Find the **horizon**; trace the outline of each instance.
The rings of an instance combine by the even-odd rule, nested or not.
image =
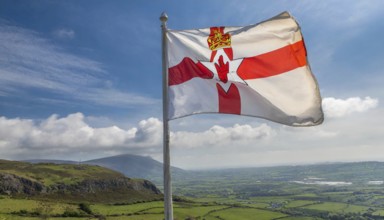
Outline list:
[[[309,64],[319,84],[325,118],[322,125],[304,128],[291,127],[253,117],[218,114],[201,114],[170,121],[171,141],[171,166],[193,169],[216,167],[263,166],[274,164],[303,164],[333,161],[384,161],[384,138],[382,131],[384,121],[383,90],[384,48],[382,41],[384,34],[384,15],[380,9],[384,7],[384,2],[377,0],[352,4],[348,1],[330,2],[297,2],[283,1],[275,4],[265,0],[256,2],[249,0],[228,2],[217,8],[218,1],[171,2],[126,1],[119,0],[111,2],[85,0],[81,1],[24,1],[0,0],[0,150],[4,159],[21,160],[25,158],[56,158],[78,160],[86,160],[121,154],[133,154],[151,157],[162,162],[161,32],[159,16],[165,11],[168,15],[168,28],[181,30],[220,26],[243,26],[259,23],[288,10],[299,24],[305,40]]]
[[[273,164],[253,166],[249,166],[227,167],[223,166],[219,167],[215,167],[191,168],[187,169],[182,167],[178,167],[173,165],[170,165],[174,168],[180,169],[186,171],[208,171],[221,170],[242,169],[263,168],[284,167],[307,166],[326,165],[339,164],[362,163],[384,163],[384,161],[372,160],[367,160],[365,161],[325,161],[314,163],[301,163],[293,164],[295,163],[281,164]],[[114,155],[106,157],[95,158],[88,160],[81,160],[77,161],[73,160],[62,160],[58,159],[40,158],[32,158],[21,160],[8,160],[10,161],[30,162],[33,161],[44,161],[63,162],[84,163],[95,160],[114,158],[113,157],[128,155],[129,156],[137,156],[151,159],[163,165],[162,161],[157,160],[149,156],[145,156],[130,154],[117,154],[119,155]],[[0,160],[7,160],[7,159],[0,158]]]

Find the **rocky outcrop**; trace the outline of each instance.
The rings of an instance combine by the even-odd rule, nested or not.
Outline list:
[[[23,194],[34,195],[45,191],[45,187],[40,183],[35,181],[12,174],[4,173],[0,173],[0,194],[9,194],[7,195],[15,194]]]
[[[74,199],[77,194],[83,199],[90,195],[101,197],[107,194],[109,196],[113,195],[129,197],[135,195],[139,200],[140,195],[147,195],[143,198],[148,198],[148,195],[153,195],[156,197],[161,197],[161,192],[154,184],[147,180],[133,179],[121,176],[119,177],[101,179],[88,179],[72,184],[57,183],[49,186],[46,186],[37,181],[18,176],[14,174],[4,173],[0,173],[0,194],[15,195],[42,196],[71,195],[70,199]]]
[[[108,179],[88,179],[75,184],[68,185],[64,184],[56,184],[51,186],[47,188],[47,193],[61,193],[65,192],[82,193],[96,193],[106,191],[118,191],[120,190],[125,191],[130,190],[137,191],[142,193],[146,193],[161,194],[160,190],[152,183],[146,180],[134,180],[124,177]]]

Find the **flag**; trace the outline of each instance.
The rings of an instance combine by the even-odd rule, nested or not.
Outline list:
[[[317,82],[312,73],[307,60],[307,54],[300,28],[297,22],[287,11],[270,19],[254,25],[239,27],[214,27],[202,29],[184,30],[168,30],[166,34],[168,71],[168,97],[169,109],[168,116],[169,120],[199,113],[220,113],[253,116],[292,126],[308,126],[321,124],[323,120],[323,113],[321,107],[321,98]]]

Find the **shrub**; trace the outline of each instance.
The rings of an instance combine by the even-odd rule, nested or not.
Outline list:
[[[83,211],[88,214],[92,214],[92,211],[89,205],[90,204],[84,203],[80,203],[79,205],[79,209]]]

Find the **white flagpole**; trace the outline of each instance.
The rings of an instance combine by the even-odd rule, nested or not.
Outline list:
[[[162,24],[161,26],[162,30],[162,69],[163,79],[162,83],[163,89],[163,170],[164,178],[163,176],[164,182],[164,212],[165,220],[173,220],[172,192],[171,185],[170,162],[169,136],[168,115],[168,78],[167,55],[166,34],[167,30],[166,23],[168,19],[167,13],[163,12],[160,17]]]

